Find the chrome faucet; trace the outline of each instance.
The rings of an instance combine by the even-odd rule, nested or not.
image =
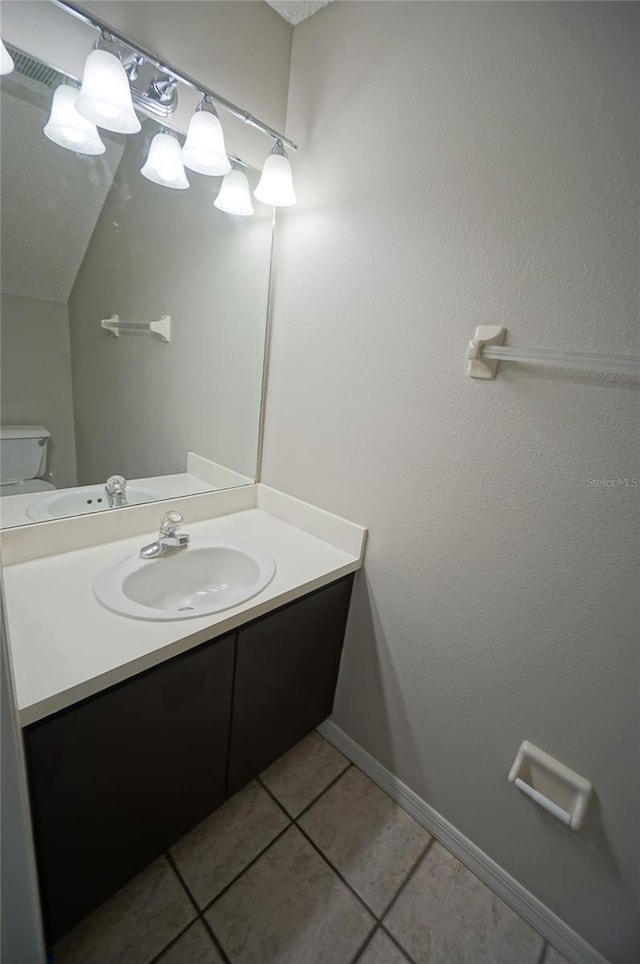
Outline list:
[[[144,559],[160,558],[174,553],[187,547],[190,542],[190,537],[187,533],[177,534],[177,530],[183,525],[183,516],[178,511],[169,511],[162,517],[158,539],[140,549],[139,556]]]
[[[109,508],[122,507],[128,505],[126,493],[126,489],[127,483],[125,478],[119,475],[113,475],[107,479],[105,486],[105,493]]]

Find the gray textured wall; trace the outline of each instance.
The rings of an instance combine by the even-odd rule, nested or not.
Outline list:
[[[626,3],[349,3],[332,4],[295,29],[288,123],[305,148],[295,160],[299,206],[281,219],[263,481],[370,526],[366,573],[355,594],[335,710],[335,722],[617,964],[636,964],[640,947],[637,912],[638,832],[638,489],[591,487],[587,479],[640,476],[637,460],[638,395],[630,380],[503,365],[495,383],[465,378],[465,347],[478,324],[506,323],[512,345],[638,354],[637,120],[638,4]],[[592,780],[598,797],[584,835],[567,833],[507,783],[507,772],[523,737],[535,742]]]

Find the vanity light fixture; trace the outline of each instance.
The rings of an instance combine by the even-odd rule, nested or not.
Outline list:
[[[154,137],[142,173],[150,180],[167,187],[185,189],[190,187],[183,167],[210,176],[225,176],[214,204],[218,209],[243,216],[254,213],[246,174],[227,158],[222,129],[216,108],[221,108],[244,123],[273,139],[276,145],[265,162],[255,197],[272,206],[289,206],[296,203],[290,166],[284,145],[295,151],[297,147],[294,141],[152,52],[138,45],[73,0],[51,0],[55,5],[74,18],[98,31],[99,37],[85,64],[81,87],[74,104],[77,113],[93,125],[116,133],[135,134],[142,128],[133,106],[162,121],[174,113],[178,102],[178,89],[183,86],[197,92],[203,98],[190,122],[184,149],[173,135],[164,131]],[[52,112],[47,125],[47,137],[72,150],[69,140],[80,135],[67,123],[66,143],[52,136],[58,125],[52,103]],[[13,69],[13,60],[2,44],[0,64],[0,72],[6,73]],[[96,150],[77,151],[83,153],[100,153]]]
[[[277,139],[271,153],[264,163],[260,180],[254,192],[254,196],[264,203],[277,207],[285,207],[294,205],[298,202],[293,186],[291,166],[288,157],[281,140]]]
[[[99,127],[118,133],[138,133],[141,129],[141,125],[134,111],[127,74],[119,58],[114,54],[102,49],[94,49],[89,55],[85,64],[81,90],[75,105],[78,112],[85,118]]]
[[[210,176],[221,176],[230,172],[232,166],[226,154],[224,135],[217,111],[210,98],[205,95],[190,120],[185,143],[182,149],[182,158],[186,167],[195,172]]]
[[[140,75],[140,70],[145,67],[146,61],[142,54],[135,52],[122,61],[124,69],[128,79],[133,103],[139,107],[151,116],[164,119],[170,116],[177,109],[178,97],[178,81],[174,78],[160,72],[151,82],[146,89],[137,85]]]
[[[104,144],[100,138],[96,126],[79,114],[75,107],[78,92],[77,88],[63,84],[55,89],[51,105],[50,115],[43,130],[48,139],[63,148],[85,155],[102,155],[106,149]]]
[[[0,75],[6,75],[12,72],[14,68],[14,61],[2,41],[0,39]]]
[[[249,183],[245,173],[234,166],[230,172],[225,175],[219,192],[214,202],[214,206],[223,212],[241,216],[249,216],[255,212],[251,201]]]
[[[183,190],[189,188],[189,183],[186,177],[182,160],[180,144],[176,138],[164,131],[155,135],[152,139],[147,159],[141,170],[142,175],[149,180],[164,187]]]

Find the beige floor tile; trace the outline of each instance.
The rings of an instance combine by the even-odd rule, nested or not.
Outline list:
[[[191,902],[164,856],[152,864],[82,922],[55,946],[54,951],[56,964],[148,964],[196,915]]]
[[[436,842],[431,848],[385,919],[385,925],[417,964],[538,964],[544,940],[456,859]]]
[[[375,924],[371,916],[308,842],[296,827],[291,827],[212,905],[205,915],[232,964],[348,964]]]
[[[205,927],[200,920],[195,922],[158,960],[157,964],[224,964],[222,959]]]
[[[384,912],[404,882],[409,872],[430,840],[430,835],[357,768],[352,767],[301,817],[300,825],[329,860],[378,916]]]
[[[171,854],[179,871],[198,905],[203,908],[249,864],[288,824],[288,818],[261,786],[253,781],[236,794],[171,849]]]
[[[566,958],[560,955],[560,954],[556,949],[549,945],[548,944],[543,961],[543,964],[569,964]]]
[[[371,941],[367,946],[362,956],[358,958],[357,964],[409,964],[408,960],[383,930],[378,930]]]
[[[261,779],[291,816],[296,817],[342,772],[349,766],[349,761],[327,741],[314,730],[261,775]]]

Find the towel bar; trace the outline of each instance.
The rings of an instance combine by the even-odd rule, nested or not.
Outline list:
[[[130,322],[120,321],[119,316],[116,314],[110,318],[101,320],[101,327],[117,337],[122,333],[153,334],[157,334],[162,342],[169,343],[171,340],[171,315],[163,315],[158,321],[146,322]]]

